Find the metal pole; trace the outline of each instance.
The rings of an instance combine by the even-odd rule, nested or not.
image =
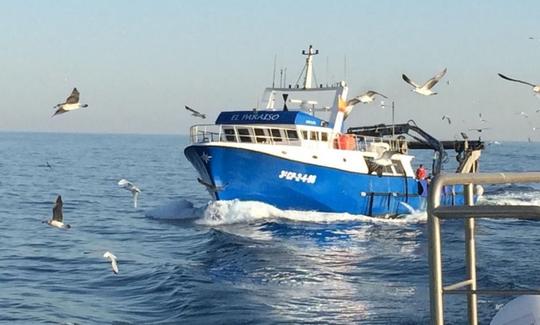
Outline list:
[[[475,222],[474,218],[468,218],[464,220],[465,236],[466,262],[466,266],[468,278],[470,281],[470,285],[469,289],[472,290],[467,294],[468,308],[468,317],[470,325],[474,325],[478,324],[477,309],[477,294],[473,290],[477,290],[476,267],[475,235]],[[472,206],[474,205],[473,190],[473,184],[464,185],[465,205]]]
[[[394,105],[394,101],[392,101],[392,137],[394,137],[395,133],[395,116]]]
[[[442,274],[440,223],[440,219],[432,211],[440,205],[441,191],[443,186],[440,177],[442,175],[437,175],[432,182],[429,196],[428,215],[428,253],[430,272],[430,301],[431,323],[435,325],[444,325],[443,314],[443,297]]]

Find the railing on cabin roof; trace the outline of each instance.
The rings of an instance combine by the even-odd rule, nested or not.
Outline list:
[[[349,134],[341,134],[334,136],[330,130],[326,132],[319,129],[288,127],[290,128],[276,127],[241,125],[225,125],[205,124],[205,125],[193,125],[190,130],[190,139],[192,144],[214,142],[258,143],[256,144],[302,146],[303,141],[312,142],[333,142],[332,147],[336,149],[370,152],[377,151],[377,149],[379,154],[387,150],[397,151],[401,153],[406,154],[408,150],[408,142],[404,139],[396,139],[365,136],[360,136]],[[387,144],[388,146],[380,144]]]

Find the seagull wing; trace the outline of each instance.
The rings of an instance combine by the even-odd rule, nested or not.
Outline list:
[[[420,86],[413,81],[404,74],[402,74],[402,79],[409,84],[416,88],[420,88]]]
[[[131,189],[129,188],[133,187],[133,184],[132,183],[125,179],[121,179],[118,183],[119,186],[121,187]]]
[[[63,222],[63,203],[60,195],[58,195],[56,202],[53,208],[53,215],[52,219],[61,222]]]
[[[134,208],[137,208],[138,197],[140,192],[140,190],[139,190],[135,187],[136,190],[132,191],[134,203]]]
[[[67,110],[63,109],[63,107],[60,107],[60,109],[59,107],[51,117],[55,117],[53,116],[58,115],[68,112]]]
[[[111,258],[111,263],[112,271],[116,274],[120,273],[119,272],[118,266],[117,262],[116,257],[115,258]]]
[[[66,100],[66,104],[75,104],[79,102],[79,91],[75,88],[74,88],[71,94]]]
[[[503,75],[500,73],[497,74],[502,78],[507,80],[516,82],[525,84],[530,86],[534,87],[537,86],[533,84],[528,82],[516,79],[513,79]]]
[[[426,83],[423,87],[430,89],[437,84],[442,77],[446,74],[447,70],[446,67],[445,69],[429,80]]]
[[[359,103],[360,101],[359,97],[361,96],[357,96],[357,97],[351,99],[346,102],[347,106],[353,106]]]
[[[196,114],[200,115],[201,113],[193,109],[186,105],[185,104],[185,109],[195,114]]]
[[[388,97],[382,94],[372,90],[370,90],[366,92],[366,96],[367,95],[371,97],[374,95],[378,95],[385,98],[389,98]]]

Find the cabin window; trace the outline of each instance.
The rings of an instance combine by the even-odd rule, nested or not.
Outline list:
[[[227,141],[232,142],[236,142],[235,132],[234,129],[224,129],[225,137]]]
[[[286,130],[287,136],[290,141],[297,141],[298,139],[298,134],[296,130]]]
[[[321,141],[327,142],[328,140],[328,133],[324,132],[321,132]]]
[[[318,141],[319,137],[318,136],[318,132],[312,131],[310,131],[310,140]]]
[[[239,128],[238,131],[239,136],[240,140],[240,142],[252,142],[252,139],[248,129],[243,128]]]
[[[273,141],[277,142],[281,142],[282,141],[281,134],[279,129],[271,129],[271,132]]]
[[[306,130],[302,131],[302,136],[304,140],[308,140],[309,139],[308,136],[308,131],[304,131]]]
[[[394,164],[394,168],[397,174],[404,175],[405,175],[405,171],[403,166],[401,160],[392,160],[393,164]]]
[[[266,138],[265,134],[264,129],[259,128],[255,128],[254,130],[256,137],[256,142],[259,143],[264,143],[266,142]]]

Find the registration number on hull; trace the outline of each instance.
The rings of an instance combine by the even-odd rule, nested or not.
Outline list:
[[[306,174],[293,172],[284,170],[281,170],[281,171],[278,177],[281,179],[289,180],[293,181],[306,183],[308,184],[312,184],[316,183],[317,175]]]

